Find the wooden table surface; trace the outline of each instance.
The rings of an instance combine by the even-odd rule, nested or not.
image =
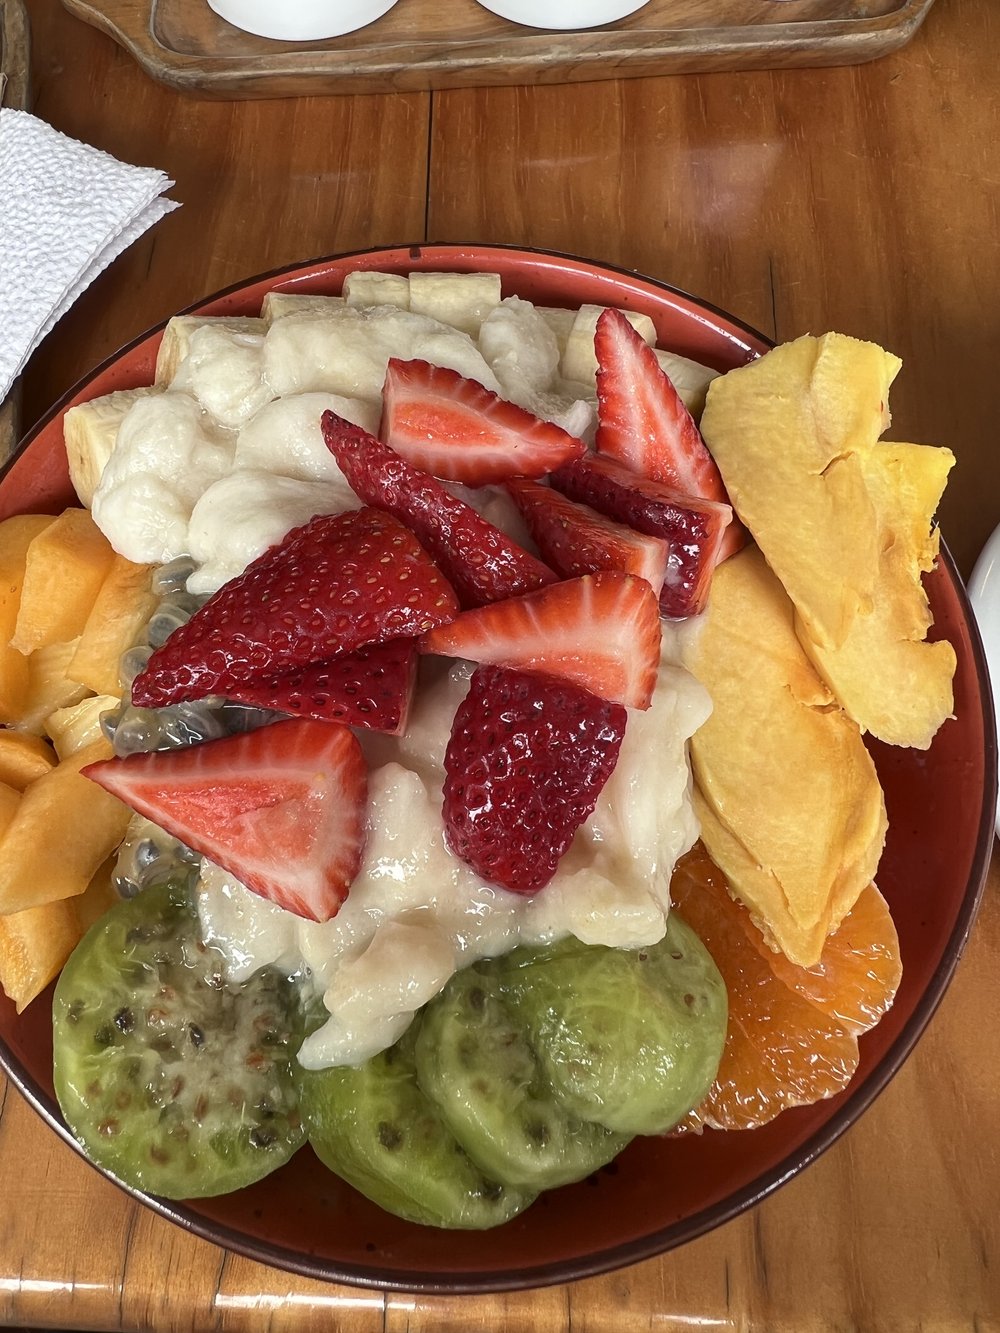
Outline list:
[[[35,112],[59,128],[127,160],[166,169],[184,206],[147,235],[94,284],[36,354],[24,379],[24,419],[29,425],[82,373],[152,323],[214,290],[271,267],[351,248],[424,240],[513,242],[565,250],[635,268],[697,293],[778,339],[831,328],[879,341],[905,359],[893,393],[894,437],[951,446],[959,460],[941,513],[944,532],[965,575],[1000,513],[995,457],[1000,353],[1000,126],[997,117],[1000,18],[992,0],[939,0],[916,39],[898,53],[865,67],[659,78],[577,86],[226,103],[188,99],[152,84],[108,38],[67,15],[55,0],[31,0]],[[957,1330],[1000,1329],[1000,1024],[995,1023],[1000,973],[1000,870],[995,862],[976,927],[948,995],[912,1058],[863,1120],[815,1165],[749,1214],[666,1257],[579,1284],[497,1297],[445,1299],[361,1291],[297,1279],[193,1239],[132,1202],[77,1158],[0,1082],[0,1323],[34,1328],[439,1330],[512,1329]]]

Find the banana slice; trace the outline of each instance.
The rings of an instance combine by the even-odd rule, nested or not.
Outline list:
[[[83,748],[102,739],[101,715],[118,707],[121,701],[116,695],[100,694],[87,697],[75,704],[58,708],[44,719],[44,730],[51,739],[60,760],[66,759]]]
[[[261,317],[268,326],[287,315],[304,313],[324,315],[346,304],[345,299],[341,297],[312,294],[300,294],[272,291],[267,294],[262,302]]]
[[[560,361],[564,355],[576,321],[577,311],[573,309],[556,308],[536,306],[536,311],[546,322],[555,336],[559,350]]]
[[[661,367],[669,377],[685,405],[697,421],[700,417],[705,403],[708,386],[720,373],[690,359],[659,348],[654,348],[656,356]]]
[[[418,272],[409,274],[409,310],[428,316],[477,338],[485,317],[501,302],[501,280],[499,274],[479,273],[446,273]]]
[[[562,355],[560,373],[564,379],[591,385],[595,384],[597,363],[594,347],[594,340],[597,322],[605,307],[587,304],[580,307],[576,315]],[[625,310],[621,312],[651,347],[656,344],[656,331],[652,321],[647,315]]]
[[[64,418],[64,437],[71,481],[82,505],[89,509],[95,491],[114,447],[121,421],[137,400],[160,392],[155,387],[144,387],[128,390],[120,390],[69,409]]]
[[[220,316],[212,317],[191,315],[172,317],[165,328],[158,353],[155,374],[155,385],[165,388],[171,384],[181,363],[188,355],[192,336],[199,328],[214,327],[236,333],[263,335],[266,331],[266,324],[262,319],[236,316]]]
[[[284,317],[271,326],[265,340],[263,374],[276,397],[315,392],[331,393],[380,405],[388,359],[419,359],[450,368],[499,394],[500,384],[472,338],[464,332],[430,317],[390,306],[352,307],[344,305],[325,319],[306,314]]]
[[[406,275],[369,271],[357,271],[348,275],[343,286],[343,296],[349,306],[360,307],[380,305],[392,305],[405,310],[410,309],[410,286]]]
[[[255,320],[252,327],[244,327],[249,321],[236,325],[217,320],[190,328],[185,356],[176,366],[169,389],[190,394],[218,425],[229,430],[238,430],[275,396],[267,382],[263,372],[263,351],[267,327],[262,320]]]

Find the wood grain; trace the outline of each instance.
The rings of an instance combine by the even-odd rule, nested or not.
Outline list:
[[[27,13],[21,0],[3,0],[0,4],[0,69],[5,77],[5,88],[3,96],[3,105],[16,108],[26,108],[29,103],[30,73],[30,46]]]
[[[846,64],[868,61],[905,45],[926,17],[933,0],[701,0],[653,0],[631,17],[597,29],[561,32],[541,31],[506,21],[470,0],[407,0],[363,30],[326,42],[278,42],[242,32],[218,17],[202,0],[63,0],[71,12],[114,36],[153,78],[180,90],[221,98],[469,87],[518,83],[535,85],[708,70]]]
[[[950,445],[959,457],[942,516],[945,534],[966,573],[1000,510],[994,458],[1000,271],[996,210],[1000,141],[994,126],[999,18],[990,0],[946,0],[906,48],[874,64],[842,69],[633,80],[574,88],[497,89],[408,96],[222,104],[185,99],[145,79],[132,60],[101,33],[70,18],[54,0],[32,0],[38,111],[60,128],[130,160],[169,169],[185,205],[102,276],[42,346],[25,375],[25,417],[39,417],[78,375],[142,329],[187,302],[266,267],[352,246],[426,239],[518,242],[589,255],[649,272],[704,296],[777,337],[831,327],[882,341],[905,357],[894,392],[894,435]],[[53,1136],[12,1088],[0,1093],[0,1323],[55,1328],[456,1333],[573,1329],[578,1333],[712,1328],[742,1333],[944,1333],[1000,1330],[1000,1028],[995,1019],[1000,968],[1000,867],[995,858],[979,919],[947,997],[909,1062],[862,1120],[819,1161],[752,1212],[674,1253],[589,1282],[498,1297],[438,1299],[312,1283],[225,1253],[137,1207]]]
[[[27,13],[21,0],[0,0],[0,72],[3,76],[0,80],[0,102],[9,108],[26,109],[30,103],[30,43]],[[8,457],[20,435],[20,415],[21,393],[20,382],[16,382],[4,400],[0,404],[0,464]]]

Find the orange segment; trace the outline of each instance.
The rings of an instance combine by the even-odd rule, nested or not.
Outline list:
[[[856,1036],[777,977],[766,954],[753,946],[745,928],[746,910],[731,898],[722,874],[699,845],[678,864],[670,889],[674,907],[704,941],[724,978],[729,995],[729,1022],[725,1048],[717,1079],[706,1099],[679,1128],[747,1129],[767,1123],[785,1109],[814,1102],[842,1091],[859,1064]]]
[[[769,963],[776,977],[822,1012],[837,1020],[856,1035],[875,1025],[892,1004],[902,973],[898,937],[886,902],[875,885],[871,883],[862,893],[851,911],[834,934],[828,938],[819,962],[810,968],[802,968],[769,949],[760,932],[746,914],[744,923],[747,935],[753,945]]]

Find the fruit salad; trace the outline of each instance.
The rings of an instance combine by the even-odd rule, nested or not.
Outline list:
[[[426,1225],[482,1228],[507,1221],[544,1190],[587,1176],[637,1135],[743,1129],[846,1086],[857,1063],[857,1036],[887,1010],[899,980],[898,945],[874,879],[885,833],[884,803],[861,733],[923,746],[950,712],[948,645],[928,645],[920,576],[937,554],[932,518],[947,471],[946,451],[879,444],[894,358],[848,338],[803,339],[723,378],[658,348],[650,321],[615,309],[546,310],[502,293],[495,275],[354,273],[340,298],[270,295],[259,320],[183,317],[167,326],[154,385],[72,408],[65,425],[71,476],[85,508],[10,535],[16,589],[6,658],[15,736],[69,738],[11,809],[5,849],[90,801],[95,830],[70,886],[29,907],[16,859],[0,889],[0,929],[32,941],[31,911],[62,912],[63,942],[14,983],[0,951],[0,978],[22,1004],[62,967],[55,995],[56,1090],[66,1118],[91,1158],[123,1180],[155,1194],[184,1198],[238,1189],[279,1166],[308,1139],[325,1165],[387,1209]],[[87,548],[61,619],[38,613],[53,524]],[[871,646],[905,674],[918,716],[888,721],[853,665]],[[823,579],[808,578],[847,513],[858,529],[852,585],[833,616]],[[748,400],[782,450],[785,489],[757,483],[746,458]],[[70,665],[47,690],[30,671],[57,648]],[[109,857],[119,897],[62,965],[74,939],[106,903]],[[111,574],[131,590],[90,626]],[[830,450],[818,483],[811,447]],[[821,419],[832,382],[840,405]]]

